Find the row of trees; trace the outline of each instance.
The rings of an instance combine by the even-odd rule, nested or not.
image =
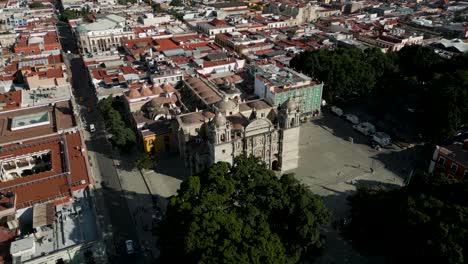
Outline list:
[[[171,263],[294,263],[305,258],[311,260],[319,251],[322,246],[322,238],[320,234],[320,227],[328,223],[330,214],[323,204],[321,198],[315,195],[305,186],[301,184],[291,175],[285,175],[279,178],[255,157],[237,157],[233,166],[223,162],[218,163],[197,176],[191,176],[181,184],[178,194],[170,198],[166,216],[157,231],[160,235],[162,251],[162,260]]]
[[[359,189],[356,195],[350,197],[350,203],[352,207],[350,222],[346,229],[345,233],[352,238],[360,249],[374,255],[386,255],[393,263],[435,263],[460,264],[468,262],[468,200],[466,196],[468,192],[468,182],[464,181],[451,180],[439,175],[431,176],[423,174],[419,174],[414,177],[409,185],[402,189],[388,191],[380,188],[370,188]]]
[[[109,97],[101,100],[98,104],[98,109],[103,117],[104,118],[107,132],[112,135],[110,141],[115,147],[122,151],[126,152],[130,151],[133,147],[136,141],[136,136],[133,130],[125,123],[124,118],[121,114],[123,108],[122,103],[119,98],[114,98],[110,95]]]
[[[461,127],[468,122],[468,100],[464,100],[468,94],[468,56],[460,56],[449,59],[443,59],[427,47],[417,45],[402,48],[399,52],[384,53],[376,49],[363,50],[351,48],[340,48],[333,50],[320,50],[304,52],[292,59],[291,66],[296,69],[325,82],[324,97],[329,103],[341,103],[351,100],[358,99],[375,102],[373,112],[381,116],[389,114],[405,119],[411,112],[416,121],[419,132],[428,139],[436,141],[451,136]]]

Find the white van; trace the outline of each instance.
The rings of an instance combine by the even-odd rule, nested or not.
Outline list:
[[[132,240],[127,240],[126,242],[125,240],[126,250],[128,255],[130,255],[134,253],[134,244]]]
[[[339,108],[335,106],[332,106],[331,109],[332,112],[338,116],[342,116],[343,114],[343,113],[342,109]]]
[[[356,116],[351,114],[348,114],[344,115],[344,118],[348,121],[354,124],[358,124],[359,122],[359,118]]]
[[[358,131],[367,136],[371,136],[371,135],[375,134],[376,131],[375,126],[368,122],[364,122],[356,125],[353,125],[353,128]]]
[[[94,124],[90,124],[89,126],[89,130],[92,134],[93,133],[96,131]]]
[[[391,139],[389,135],[383,132],[377,132],[373,135],[372,140],[374,141],[380,145],[382,147],[383,147],[387,146],[391,144]]]

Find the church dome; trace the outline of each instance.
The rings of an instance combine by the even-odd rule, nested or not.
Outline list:
[[[164,93],[163,89],[160,87],[156,85],[154,86],[153,86],[152,90],[153,94],[157,95],[163,93]]]
[[[140,92],[136,89],[131,89],[128,93],[128,97],[132,99],[141,97],[141,96]]]
[[[153,95],[153,92],[148,88],[146,84],[141,88],[140,93],[143,96],[149,96]]]
[[[227,120],[225,116],[223,114],[219,113],[218,113],[214,119],[214,122],[216,126],[221,127],[219,126],[224,126],[226,124]]]
[[[291,111],[296,110],[297,108],[297,103],[293,100],[289,99],[287,105],[286,105],[288,110]]]
[[[228,99],[229,98],[225,96],[223,100],[217,103],[217,108],[221,111],[231,111],[235,109],[237,105],[236,104],[236,103]]]
[[[171,84],[167,82],[165,82],[162,87],[162,89],[163,89],[165,93],[171,93],[175,91],[175,89],[172,84]]]
[[[160,108],[161,105],[157,99],[158,98],[154,98],[149,102],[149,106],[155,109]]]

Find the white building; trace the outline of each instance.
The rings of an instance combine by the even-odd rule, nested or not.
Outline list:
[[[149,14],[146,14],[141,17],[140,18],[141,23],[146,26],[158,26],[161,24],[163,24],[171,22],[171,16],[167,14],[159,14],[155,16],[155,15],[151,13],[147,13]]]
[[[223,33],[228,33],[233,32],[235,31],[235,27],[231,25],[228,25],[225,21],[214,18],[212,21],[208,22],[203,22],[197,23],[197,29],[201,32],[208,36],[210,39],[214,39],[216,34]]]
[[[95,22],[87,24],[80,24],[76,29],[78,35],[79,43],[85,53],[95,53],[109,50],[123,45],[123,41],[127,39],[134,39],[135,35],[131,27],[126,25],[126,19],[116,15],[112,14],[102,18],[100,18]]]

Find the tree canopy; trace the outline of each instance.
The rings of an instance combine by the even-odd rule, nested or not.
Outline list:
[[[43,8],[44,6],[45,5],[41,2],[33,2],[28,6],[33,9],[38,8]]]
[[[137,168],[141,170],[144,169],[150,169],[154,166],[154,162],[153,157],[150,153],[144,153],[136,162],[136,164]]]
[[[290,175],[284,175],[279,178],[255,157],[236,157],[233,167],[223,162],[215,164],[198,176],[191,176],[182,183],[177,195],[170,198],[166,216],[160,227],[162,260],[172,263],[295,263],[303,257],[315,255],[322,245],[319,228],[329,222],[329,212],[324,206],[320,197],[313,194]]]
[[[87,15],[90,14],[90,9],[88,5],[85,6],[80,9],[82,10],[73,10],[68,8],[63,11],[60,15],[60,20],[67,22],[71,19],[77,19],[81,17],[83,20],[88,21]]]
[[[301,53],[291,60],[292,67],[324,82],[324,98],[330,103],[341,103],[356,99],[363,103],[374,104],[372,112],[379,115],[379,120],[388,115],[400,117],[399,124],[404,124],[403,120],[410,119],[405,123],[415,125],[419,133],[429,140],[436,141],[452,136],[463,125],[468,124],[468,100],[462,100],[468,92],[467,78],[468,74],[468,55],[457,56],[451,59],[444,59],[437,55],[431,48],[418,45],[404,47],[401,51],[384,53],[376,49],[368,49],[364,51],[353,48],[340,48],[333,50],[318,50]],[[411,115],[407,112],[411,109]]]
[[[173,6],[183,6],[183,1],[181,0],[171,0],[170,4],[168,5]]]
[[[131,128],[126,125],[124,119],[120,113],[121,107],[117,99],[110,96],[109,97],[101,100],[98,104],[98,108],[102,115],[105,120],[106,129],[112,136],[110,140],[113,145],[119,149],[123,151],[127,151],[131,149],[136,141],[136,136],[134,132]]]
[[[350,198],[351,209],[351,221],[345,232],[357,243],[358,247],[369,253],[376,254],[383,254],[388,256],[392,263],[437,263],[458,264],[467,263],[468,254],[468,200],[465,196],[468,192],[468,183],[449,179],[440,175],[431,175],[417,174],[408,186],[402,189],[389,191],[379,188],[367,188],[359,189],[355,195]]]

